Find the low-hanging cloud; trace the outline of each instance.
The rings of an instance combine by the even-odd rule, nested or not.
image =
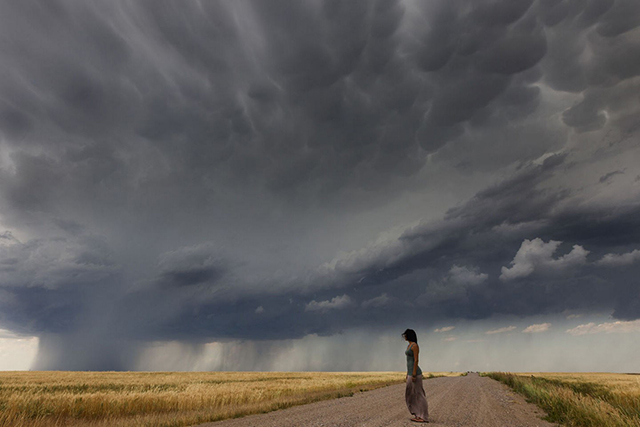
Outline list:
[[[586,324],[582,324],[566,331],[568,333],[572,335],[579,336],[588,334],[609,333],[627,333],[640,332],[640,320],[633,321],[620,321],[600,323],[598,324],[591,322]]]
[[[374,307],[381,307],[385,305],[389,302],[391,298],[387,296],[387,293],[382,293],[382,294],[378,296],[362,302],[362,306],[363,308]]]
[[[522,244],[511,263],[511,267],[502,267],[501,272],[500,279],[505,281],[528,276],[538,270],[542,269],[561,270],[580,265],[586,263],[586,257],[589,252],[579,245],[574,245],[571,252],[556,259],[551,258],[562,242],[552,240],[546,243],[540,238],[531,240],[525,239]]]
[[[487,331],[485,333],[489,335],[507,333],[505,332],[510,332],[516,329],[517,329],[517,327],[512,325],[511,326],[505,327]]]
[[[305,311],[318,311],[323,312],[329,310],[344,309],[350,306],[352,303],[351,299],[348,295],[344,294],[344,295],[334,297],[330,300],[324,301],[318,301],[320,302],[314,300],[308,303],[305,308]]]
[[[524,333],[539,333],[547,331],[551,327],[551,323],[544,323],[540,324],[533,324],[528,326],[524,329],[521,331]]]
[[[630,265],[636,262],[640,261],[640,250],[636,249],[632,251],[627,253],[619,254],[611,253],[603,255],[603,258],[597,261],[597,264],[603,266],[613,267]]]

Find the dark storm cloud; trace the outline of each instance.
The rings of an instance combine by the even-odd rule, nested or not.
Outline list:
[[[161,258],[158,264],[159,276],[156,280],[156,284],[162,286],[177,286],[179,287],[210,283],[214,283],[223,276],[226,269],[224,265],[224,261],[212,255],[213,248],[204,245],[200,245],[196,247],[186,248],[169,253],[164,254]]]
[[[495,313],[536,314],[561,311],[570,308],[586,309],[611,308],[637,300],[635,280],[623,281],[620,277],[631,277],[638,269],[632,265],[632,255],[627,255],[629,262],[619,262],[620,266],[631,266],[626,270],[608,271],[598,268],[595,258],[620,248],[633,248],[638,246],[638,207],[632,205],[613,213],[606,207],[581,208],[577,210],[567,203],[574,195],[567,191],[540,188],[538,184],[564,169],[563,156],[557,155],[546,159],[542,165],[528,165],[514,177],[478,194],[464,205],[450,210],[441,223],[427,223],[407,230],[397,237],[334,260],[328,273],[323,272],[317,280],[327,286],[375,288],[383,284],[390,295],[420,295],[419,300],[429,314],[450,317],[484,317]],[[456,270],[465,272],[477,281],[461,287],[450,276]],[[616,313],[622,318],[640,318],[640,312],[628,310]]]
[[[541,125],[522,122],[539,107],[540,81],[563,88],[548,67],[587,73],[596,68],[602,79],[581,85],[586,99],[565,113],[565,124],[583,130],[600,128],[622,94],[614,94],[615,84],[638,74],[630,65],[638,51],[633,23],[637,12],[632,2],[588,2],[568,5],[530,2],[435,2],[414,4],[398,2],[215,2],[204,5],[176,2],[85,4],[57,1],[46,5],[28,1],[2,6],[4,59],[13,66],[3,72],[3,104],[0,120],[6,143],[14,147],[15,175],[3,178],[7,217],[22,215],[26,207],[49,211],[55,188],[72,187],[75,197],[94,197],[96,204],[112,205],[139,198],[141,192],[156,195],[149,202],[159,209],[176,200],[195,209],[209,205],[219,185],[257,185],[277,194],[290,194],[312,203],[315,198],[335,197],[341,189],[360,188],[376,191],[420,170],[427,152],[435,152],[458,138],[476,140],[465,152],[500,150],[491,167],[498,167],[517,159],[534,158],[562,142],[565,136],[551,136]],[[570,52],[547,53],[549,46],[577,46]],[[466,169],[482,167],[489,160],[462,162]],[[561,10],[562,18],[547,22],[545,15]],[[585,51],[592,52],[587,67],[581,63]],[[500,136],[506,123],[514,136]],[[567,75],[568,82],[582,81],[580,76]],[[20,155],[19,150],[32,146],[39,148]],[[192,188],[188,193],[171,191],[181,187]]]
[[[573,308],[613,308],[620,318],[640,317],[632,279],[636,263],[610,268],[592,263],[608,254],[632,253],[640,241],[637,207],[629,203],[611,212],[597,206],[572,205],[575,190],[549,185],[572,167],[565,152],[531,163],[547,153],[560,152],[570,137],[612,128],[620,146],[638,130],[637,77],[640,73],[640,8],[635,0],[337,1],[161,1],[84,3],[60,0],[43,2],[29,1],[0,3],[0,221],[10,230],[0,235],[0,300],[3,326],[43,336],[39,367],[125,368],[135,349],[134,340],[231,338],[274,339],[333,334],[353,326],[431,317],[483,318],[496,313],[539,314]],[[495,173],[517,163],[519,170],[449,211],[440,221],[429,220],[308,271],[328,250],[306,257],[345,212],[365,212],[399,201],[405,190],[441,188],[458,174]],[[618,166],[608,166],[594,177],[611,186],[622,180]],[[68,358],[65,349],[89,342],[87,357]],[[512,271],[509,280],[500,280],[503,267]]]
[[[205,4],[166,2],[89,5],[55,2],[45,6],[29,1],[16,5],[4,5],[5,29],[1,39],[13,68],[5,71],[2,121],[7,144],[47,144],[51,158],[63,168],[80,149],[99,162],[110,154],[91,148],[109,146],[120,173],[142,165],[152,169],[141,177],[123,176],[112,184],[133,192],[132,183],[149,187],[154,180],[194,185],[204,192],[212,182],[248,180],[274,191],[328,196],[341,188],[385,185],[394,176],[414,175],[424,163],[419,151],[433,152],[463,135],[508,119],[514,125],[536,110],[540,89],[532,85],[542,77],[537,66],[548,59],[549,28],[540,17],[542,6],[528,1],[506,2],[436,2],[407,5],[401,2],[274,2],[217,2]],[[575,23],[585,14],[594,15],[592,3],[571,7],[571,13],[550,28],[564,30],[556,44],[582,43],[591,36],[599,49],[592,61],[595,67],[624,49],[635,53],[634,38],[623,33],[603,36],[597,30],[618,15],[619,3],[586,24]],[[580,128],[595,115],[601,120],[605,93],[584,108],[576,106],[566,114],[565,123]],[[587,44],[578,46],[573,55],[559,54],[552,64],[564,70],[586,50]],[[620,74],[612,64],[600,72],[619,80],[637,75],[631,68]],[[135,149],[146,141],[159,157],[148,158]],[[98,179],[112,179],[111,170],[107,166],[91,172]],[[74,171],[73,181],[83,181],[88,171]],[[171,170],[157,170],[164,158],[172,164]],[[48,182],[60,181],[61,176],[53,176]],[[142,139],[133,145],[132,134]],[[544,82],[553,77],[545,71]],[[64,143],[68,149],[54,149]]]
[[[22,244],[9,233],[4,233],[1,240],[8,240],[7,244],[0,245],[1,260],[0,279],[1,286],[5,288],[18,287],[29,287],[49,289],[54,290],[66,287],[73,288],[84,286],[109,279],[117,273],[118,269],[107,246],[100,240],[85,237],[77,240],[72,240],[64,238],[50,239],[34,239]]]
[[[222,292],[211,294],[211,285],[202,286],[195,294],[161,294],[144,289],[127,300],[140,316],[131,323],[140,324],[153,318],[152,314],[162,304],[175,314],[171,317],[165,310],[141,335],[161,339],[184,337],[203,339],[209,336],[272,339],[299,337],[312,333],[333,334],[348,326],[359,326],[395,318],[398,322],[460,317],[474,319],[499,314],[535,315],[575,310],[614,309],[618,318],[633,319],[640,317],[640,312],[634,311],[637,267],[633,262],[637,250],[615,257],[611,252],[638,244],[638,208],[631,207],[612,216],[608,209],[575,212],[564,203],[572,198],[571,192],[540,189],[540,184],[567,167],[561,154],[547,158],[542,164],[525,166],[516,176],[478,194],[464,205],[450,211],[442,221],[422,224],[405,231],[400,236],[343,256],[320,268],[313,274],[281,289],[274,283],[265,283],[265,289],[217,283]],[[175,252],[176,264],[183,264],[193,248],[186,248]],[[200,247],[198,259],[208,259],[213,255]],[[149,313],[141,311],[140,301],[149,306]],[[375,306],[385,306],[382,312],[370,311]],[[607,269],[607,263],[621,268]]]
[[[59,333],[65,334],[72,333],[93,314],[101,313],[96,307],[101,303],[106,306],[104,297],[111,298],[120,279],[121,268],[114,262],[113,255],[103,240],[89,236],[74,238],[34,239],[23,243],[5,232],[0,240],[0,322],[13,330],[26,334]]]

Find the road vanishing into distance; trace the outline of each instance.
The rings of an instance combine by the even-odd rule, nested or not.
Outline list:
[[[507,386],[489,378],[472,373],[462,377],[442,377],[423,381],[429,405],[430,421],[429,425],[447,427],[551,427],[557,425],[541,420],[545,413],[535,405],[526,402],[523,397],[510,390]],[[370,427],[419,425],[410,421],[411,416],[408,411],[404,399],[405,384],[400,384],[353,395],[355,396],[312,403],[264,414],[253,415],[231,420],[201,424],[197,427],[300,427],[365,426]]]

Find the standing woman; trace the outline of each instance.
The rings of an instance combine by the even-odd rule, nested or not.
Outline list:
[[[410,342],[405,352],[407,360],[407,377],[405,397],[407,406],[410,412],[415,417],[411,421],[428,423],[428,406],[423,386],[423,378],[421,369],[418,365],[419,349],[417,342],[417,337],[415,331],[411,329],[407,329],[402,335],[405,340]]]

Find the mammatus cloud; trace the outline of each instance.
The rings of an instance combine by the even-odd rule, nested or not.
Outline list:
[[[603,256],[597,263],[599,265],[609,267],[616,267],[630,265],[636,262],[640,261],[640,250],[636,249],[632,251],[627,253],[619,254],[610,253]]]
[[[589,334],[608,333],[627,333],[640,332],[640,320],[636,320],[632,321],[622,321],[608,322],[597,324],[593,322],[576,326],[576,327],[567,330],[566,332],[572,335],[577,336]]]
[[[589,252],[579,245],[574,245],[572,251],[556,259],[552,258],[554,253],[562,242],[551,240],[546,244],[541,238],[536,238],[532,240],[525,239],[522,244],[511,263],[511,267],[502,267],[501,272],[500,279],[505,281],[528,276],[538,270],[560,270],[584,264],[586,263],[586,257]]]
[[[540,324],[533,324],[525,328],[522,332],[525,333],[538,333],[546,331],[550,328],[551,324],[552,323],[544,323]]]
[[[330,300],[318,302],[314,300],[308,303],[305,308],[305,311],[324,311],[336,309],[344,309],[352,305],[352,300],[348,295],[344,294],[344,295],[335,297]]]
[[[485,333],[489,335],[496,334],[498,334],[512,331],[516,329],[517,327],[512,325],[512,326],[505,327],[487,331]]]

